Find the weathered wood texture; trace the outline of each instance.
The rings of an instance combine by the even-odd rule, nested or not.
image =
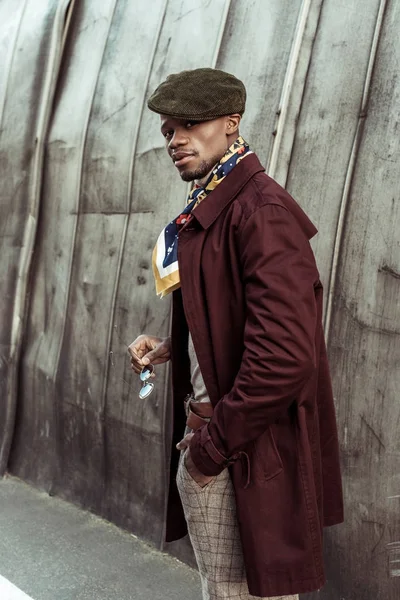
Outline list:
[[[326,292],[326,323],[342,450],[347,523],[326,533],[328,583],[319,599],[394,600],[400,594],[400,451],[398,431],[400,415],[395,386],[400,383],[399,300],[400,275],[398,174],[400,165],[399,124],[400,103],[399,64],[400,3],[393,0],[357,0],[337,3],[333,0],[155,0],[149,6],[137,0],[63,0],[1,0],[0,5],[0,38],[1,314],[0,468],[94,511],[162,547],[171,402],[168,368],[157,368],[156,392],[144,403],[137,402],[138,380],[130,372],[126,347],[139,332],[167,335],[171,304],[155,298],[150,261],[152,247],[162,226],[184,205],[186,188],[171,169],[159,131],[159,119],[144,106],[150,91],[170,72],[207,65],[229,70],[244,80],[248,91],[248,102],[242,131],[269,170],[295,196],[321,231],[313,242]],[[190,546],[186,541],[172,545],[168,550],[191,561]]]
[[[5,0],[0,6],[1,63],[0,112],[0,169],[2,184],[0,193],[1,219],[1,241],[0,292],[2,300],[2,325],[0,329],[0,369],[1,373],[0,386],[3,418],[0,424],[0,472],[5,471],[14,428],[18,385],[17,380],[28,294],[28,285],[36,236],[40,199],[40,183],[42,172],[44,144],[65,37],[69,22],[68,6],[74,3],[67,1],[44,0],[36,7],[33,2]]]

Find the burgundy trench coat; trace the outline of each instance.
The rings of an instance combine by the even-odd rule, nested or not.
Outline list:
[[[215,475],[229,467],[235,491],[237,514],[250,593],[256,596],[276,596],[307,592],[321,588],[325,581],[322,550],[322,528],[343,521],[343,508],[336,421],[322,325],[322,288],[309,240],[317,231],[309,219],[288,193],[266,174],[254,153],[239,163],[221,184],[193,212],[193,218],[180,230],[178,248],[181,288],[173,293],[172,344],[172,370],[174,417],[166,539],[172,541],[186,535],[186,525],[175,481],[179,454],[174,445],[183,437],[185,422],[183,400],[191,390],[187,343],[190,330],[201,370],[215,412],[211,421],[196,432],[191,444],[192,460],[205,475]]]

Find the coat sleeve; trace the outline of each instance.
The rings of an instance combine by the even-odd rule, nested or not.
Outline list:
[[[300,392],[316,367],[315,338],[317,311],[314,287],[319,278],[309,241],[290,212],[283,206],[276,204],[266,204],[254,212],[241,227],[238,232],[238,247],[247,312],[244,333],[244,350],[240,367],[231,390],[216,404],[211,421],[195,432],[190,445],[191,456],[198,469],[205,475],[217,475],[245,449],[247,444],[263,433],[268,425],[274,422],[297,399]]]

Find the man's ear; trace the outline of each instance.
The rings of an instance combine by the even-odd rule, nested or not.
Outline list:
[[[241,120],[241,115],[239,114],[235,114],[231,115],[226,116],[226,133],[229,135],[233,134],[237,132],[238,132],[240,120]]]

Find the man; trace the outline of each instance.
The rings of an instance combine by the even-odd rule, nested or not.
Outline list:
[[[319,589],[325,583],[322,552],[322,527],[342,522],[343,510],[335,415],[322,326],[322,288],[309,240],[317,230],[289,194],[266,174],[258,159],[238,133],[246,97],[244,85],[232,75],[213,69],[198,69],[169,76],[149,98],[148,107],[159,115],[168,153],[183,181],[195,181],[185,210],[162,230],[152,256],[157,294],[173,293],[173,314],[171,338],[163,339],[141,334],[130,346],[132,367],[137,374],[148,364],[160,364],[172,358],[174,409],[173,445],[167,523],[167,542],[184,536],[188,528],[200,571],[204,599],[265,597],[297,598],[297,594]]]

